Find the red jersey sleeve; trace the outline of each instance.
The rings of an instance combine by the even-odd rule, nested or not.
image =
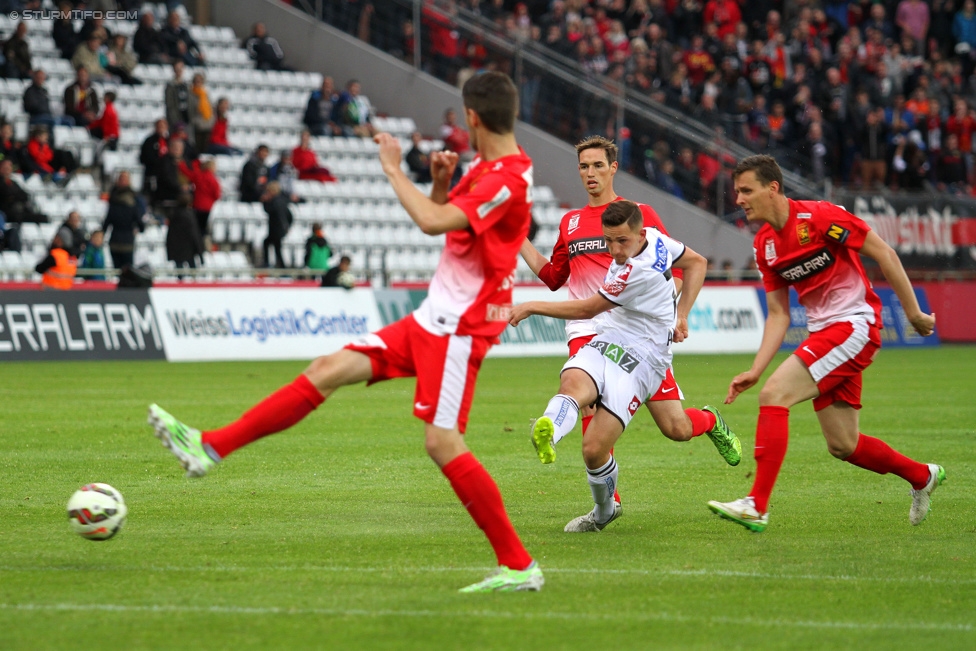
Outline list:
[[[663,234],[670,237],[659,216],[652,207],[644,204],[639,204],[644,220],[644,226],[654,228]],[[672,274],[675,279],[683,279],[683,269],[672,268]]]
[[[824,236],[825,240],[840,244],[856,251],[861,249],[870,230],[870,226],[863,220],[840,207],[826,202],[820,202],[819,210],[814,213],[813,226]]]
[[[461,209],[468,218],[471,228],[477,236],[488,230],[506,215],[508,209],[520,197],[524,198],[528,184],[526,179],[502,169],[496,172],[485,173],[481,178],[473,181],[470,186],[462,180],[449,195],[449,203]],[[470,187],[469,192],[459,192],[459,188]]]
[[[570,275],[569,256],[568,246],[564,236],[566,214],[561,221],[557,241],[554,246],[550,262],[543,266],[539,273],[539,277],[548,287],[551,291],[555,291],[564,285]]]

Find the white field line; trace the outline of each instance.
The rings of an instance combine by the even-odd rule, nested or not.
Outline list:
[[[486,567],[369,567],[302,565],[287,566],[267,565],[245,566],[215,565],[180,566],[160,565],[119,566],[115,565],[95,565],[91,566],[70,565],[66,566],[29,567],[0,566],[0,572],[151,572],[165,573],[246,572],[263,571],[286,572],[359,573],[403,574],[464,572],[462,573],[485,573],[494,568]],[[753,578],[763,580],[798,581],[901,583],[934,583],[942,585],[976,585],[976,578],[948,578],[929,576],[895,577],[842,575],[790,574],[710,569],[640,569],[558,568],[542,566],[546,574],[587,574],[648,576]]]
[[[692,616],[663,612],[622,613],[550,612],[526,612],[522,609],[515,611],[498,611],[486,610],[464,611],[464,616],[513,620],[532,620],[649,621],[696,624],[700,623],[771,628],[861,630],[951,631],[972,632],[975,628],[970,624],[915,622],[873,622],[801,620]],[[180,613],[221,615],[272,616],[279,615],[378,618],[404,618],[455,619],[459,613],[456,609],[440,611],[430,610],[364,609],[213,606],[92,604],[10,604],[0,603],[0,611],[34,612],[67,612],[156,613]]]

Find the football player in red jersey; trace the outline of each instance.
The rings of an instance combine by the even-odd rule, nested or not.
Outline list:
[[[425,447],[495,551],[499,568],[484,580],[461,589],[465,592],[540,590],[544,583],[543,573],[522,544],[509,519],[496,483],[467,447],[464,436],[478,372],[485,355],[507,325],[518,248],[529,231],[533,163],[515,139],[514,126],[517,109],[517,88],[504,73],[490,72],[468,79],[462,91],[467,124],[478,156],[453,190],[448,187],[458,162],[457,152],[438,152],[431,155],[432,189],[429,197],[422,194],[401,169],[402,154],[398,140],[389,134],[376,134],[382,168],[402,205],[421,230],[429,235],[446,233],[446,244],[425,301],[409,315],[332,354],[316,358],[299,377],[263,400],[233,423],[219,429],[202,432],[184,425],[156,405],[150,405],[149,420],[157,435],[187,469],[187,476],[203,476],[230,453],[263,437],[292,427],[317,408],[342,386],[405,377],[417,377],[413,414],[425,423]]]
[[[614,192],[613,178],[618,168],[616,144],[601,136],[591,136],[576,145],[580,179],[589,196],[588,205],[581,209],[568,211],[561,220],[558,237],[551,259],[546,259],[527,239],[519,250],[530,268],[553,291],[568,283],[570,299],[586,299],[597,293],[603,285],[608,270],[613,259],[605,242],[601,217],[609,204],[624,200]],[[670,368],[658,391],[647,399],[646,404],[661,432],[672,440],[685,441],[707,433],[729,465],[737,465],[741,457],[741,447],[737,438],[714,408],[682,409],[681,401],[684,397]],[[603,316],[590,319],[568,320],[566,326],[570,358],[597,335]],[[533,442],[543,463],[551,463],[555,458],[555,445],[561,437],[552,431],[545,419],[541,419],[533,425]],[[654,228],[667,236],[666,230],[654,209],[644,204],[637,204],[644,218],[645,227]],[[593,406],[579,405],[584,435],[594,414]],[[681,270],[674,269],[674,278],[677,294],[681,291]]]
[[[922,523],[930,510],[930,495],[946,478],[942,466],[919,463],[899,453],[879,439],[861,434],[858,423],[863,373],[880,347],[881,302],[870,286],[858,254],[874,259],[902,304],[908,320],[919,334],[926,337],[934,332],[935,316],[922,312],[910,282],[895,251],[862,220],[837,205],[820,201],[795,201],[784,196],[782,171],[772,156],[758,155],[743,159],[732,173],[737,200],[748,221],[762,224],[753,242],[767,297],[768,311],[762,342],[751,368],[732,379],[725,402],[730,405],[739,394],[755,385],[779,349],[790,325],[789,288],[793,286],[807,312],[809,336],[769,377],[760,391],[755,453],[757,468],[753,488],[746,497],[729,503],[709,502],[711,511],[759,533],[768,525],[768,501],[787,449],[789,408],[811,399],[830,453],[839,459],[879,474],[893,473],[911,483],[913,499],[908,519],[913,526]]]

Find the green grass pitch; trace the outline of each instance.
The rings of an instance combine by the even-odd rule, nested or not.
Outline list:
[[[528,441],[528,420],[539,414],[556,387],[560,359],[487,360],[479,380],[468,437],[471,448],[497,480],[516,528],[545,571],[547,584],[541,593],[459,595],[457,589],[482,578],[495,563],[490,548],[423,449],[422,425],[410,415],[414,384],[407,380],[344,389],[294,429],[240,450],[203,480],[188,480],[145,423],[146,404],[155,401],[192,425],[207,429],[229,421],[302,370],[302,363],[169,364],[163,363],[41,363],[0,365],[0,507],[0,649],[350,649],[644,649],[648,648],[837,649],[976,649],[976,348],[947,346],[936,350],[884,350],[866,375],[861,429],[920,461],[944,464],[949,480],[934,496],[932,514],[919,528],[908,525],[909,486],[897,477],[875,475],[830,458],[809,403],[792,410],[790,448],[771,504],[771,524],[764,534],[753,534],[708,512],[706,501],[741,498],[751,485],[757,389],[721,411],[743,439],[743,463],[726,467],[705,436],[680,445],[663,439],[643,409],[617,446],[624,517],[600,534],[564,535],[564,523],[592,508],[575,434],[561,444],[556,464],[540,466]],[[103,481],[121,490],[129,506],[128,522],[115,540],[91,543],[69,532],[64,505],[78,485]],[[678,356],[674,366],[689,406],[720,405],[731,377],[751,363],[748,356]]]

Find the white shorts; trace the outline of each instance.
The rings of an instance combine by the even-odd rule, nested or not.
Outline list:
[[[616,417],[625,429],[643,402],[656,393],[664,380],[670,364],[670,353],[667,359],[640,359],[626,351],[622,346],[596,338],[584,346],[564,364],[563,371],[572,368],[580,369],[590,376],[597,388],[599,405]]]

